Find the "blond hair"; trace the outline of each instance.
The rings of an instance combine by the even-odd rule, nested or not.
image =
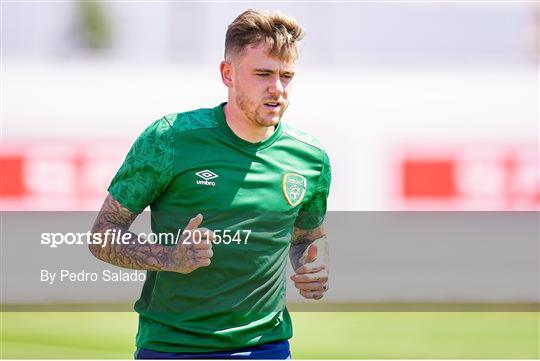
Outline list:
[[[252,45],[264,44],[268,47],[270,55],[286,61],[294,61],[298,56],[298,50],[297,45],[304,35],[304,31],[294,19],[278,13],[267,13],[249,9],[241,14],[229,25],[226,33],[225,48],[225,59],[229,59],[232,56],[241,54],[247,46]]]

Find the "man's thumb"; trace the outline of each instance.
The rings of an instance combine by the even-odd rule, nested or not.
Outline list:
[[[312,244],[308,247],[306,259],[306,263],[310,263],[314,262],[317,258],[318,250],[317,245],[313,244]]]
[[[188,230],[191,231],[197,229],[202,222],[203,221],[203,217],[201,214],[197,214],[195,217],[191,218],[184,230]]]

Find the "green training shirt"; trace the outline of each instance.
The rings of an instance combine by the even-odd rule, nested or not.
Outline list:
[[[139,326],[136,341],[138,347],[165,352],[208,352],[241,348],[287,339],[292,336],[291,320],[285,305],[285,270],[293,226],[304,229],[314,229],[323,223],[330,183],[330,167],[327,155],[320,145],[310,137],[280,122],[271,136],[260,143],[251,143],[241,139],[226,124],[222,104],[212,109],[203,109],[166,116],[150,125],[135,142],[108,189],[109,193],[124,206],[134,213],[140,213],[150,204],[152,233],[175,235],[199,212],[204,218],[201,226],[213,230],[222,238],[214,243],[211,264],[187,274],[148,271],[140,299],[134,304],[139,315]],[[171,245],[165,236],[161,243]]]

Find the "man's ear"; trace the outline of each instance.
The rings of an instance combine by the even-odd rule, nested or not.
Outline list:
[[[220,64],[220,71],[223,83],[229,88],[232,87],[233,81],[232,82],[232,77],[233,67],[231,63],[227,61],[222,61]]]

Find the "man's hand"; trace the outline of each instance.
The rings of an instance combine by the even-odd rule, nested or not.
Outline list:
[[[182,238],[178,243],[170,248],[170,256],[167,263],[167,270],[185,274],[190,273],[199,268],[209,266],[213,255],[212,247],[212,243],[214,239],[214,233],[205,228],[198,228],[203,219],[203,215],[199,214],[190,220],[183,232]]]
[[[105,200],[91,231],[94,234],[100,234],[103,240],[107,230],[114,230],[123,235],[129,233],[130,244],[115,244],[106,241],[105,245],[97,244],[89,244],[89,249],[95,257],[105,262],[121,267],[133,269],[152,271],[167,271],[183,273],[189,273],[200,267],[208,266],[213,255],[212,248],[214,233],[204,228],[198,228],[203,219],[202,215],[198,215],[189,221],[178,244],[171,246],[155,244],[144,244],[137,242],[139,236],[129,231],[130,226],[137,216],[121,204],[109,194]]]
[[[294,283],[295,287],[299,289],[302,296],[308,299],[321,299],[328,288],[328,253],[326,240],[325,236],[313,242],[307,247],[298,261],[299,266],[295,271],[295,275],[291,276],[291,279]],[[320,252],[323,254],[319,254],[319,246],[326,248],[326,252]]]

